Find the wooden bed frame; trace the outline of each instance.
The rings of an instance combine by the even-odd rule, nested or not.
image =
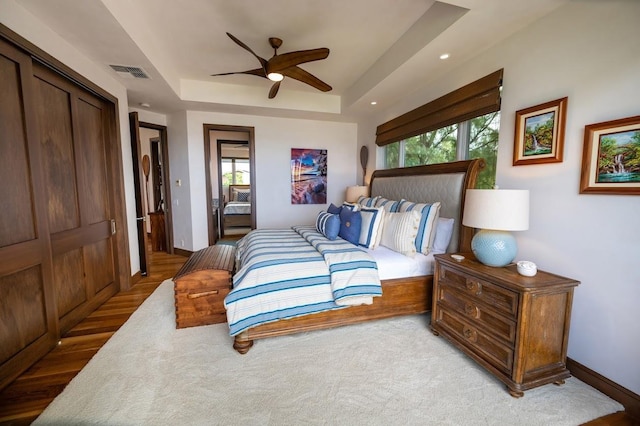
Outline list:
[[[484,167],[484,161],[480,159],[406,168],[378,170],[373,173],[370,186],[372,196],[380,196],[397,201],[402,198],[416,202],[442,202],[440,217],[451,217],[455,218],[454,233],[447,252],[469,252],[474,230],[461,224],[466,189],[474,188],[479,171]],[[432,301],[433,275],[386,280],[382,281],[382,296],[374,298],[373,304],[356,306],[306,315],[289,319],[284,319],[260,325],[246,330],[235,336],[233,346],[241,354],[247,353],[255,340],[270,337],[329,328],[379,319],[427,312],[431,309]],[[445,189],[442,184],[450,179],[455,180],[455,189]],[[412,185],[409,189],[402,187],[406,183]],[[428,188],[431,183],[434,190]],[[448,202],[444,199],[452,197]],[[416,186],[421,187],[416,192]]]
[[[224,208],[222,216],[223,220],[223,225],[226,227],[252,227],[251,213],[247,214],[224,215]],[[233,189],[241,189],[246,190],[250,189],[250,185],[244,184],[230,184],[228,188],[229,194],[229,200],[231,200]]]

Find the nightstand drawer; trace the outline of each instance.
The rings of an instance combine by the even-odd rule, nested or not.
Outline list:
[[[474,353],[499,370],[509,375],[513,366],[513,357],[514,353],[513,349],[493,338],[469,322],[458,316],[454,311],[450,311],[439,302],[441,308],[437,310],[437,316],[435,320],[441,328],[451,334],[461,343]]]
[[[515,320],[517,318],[518,302],[518,294],[514,292],[469,275],[462,274],[446,267],[441,267],[439,279],[442,286],[447,285],[457,289],[461,292],[477,299],[491,306]]]
[[[516,326],[516,321],[508,318],[495,312],[475,297],[470,297],[456,288],[445,284],[438,288],[438,293],[436,296],[439,303],[443,304],[447,309],[456,311],[469,322],[480,327],[489,333],[502,340],[513,348],[515,346]]]

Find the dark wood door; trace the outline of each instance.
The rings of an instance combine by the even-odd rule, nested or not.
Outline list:
[[[130,275],[121,151],[117,128],[116,99],[0,24],[0,198],[2,205],[0,216],[0,390],[55,346],[60,336],[84,318],[123,286],[128,289]]]
[[[39,201],[46,198],[40,161],[40,152],[36,136],[36,118],[28,112],[33,108],[31,58],[23,52],[0,40],[0,197],[3,205],[0,217],[0,366],[0,389],[24,370],[24,365],[31,364],[54,346],[57,340],[57,319],[54,301],[52,260],[49,255],[50,250],[49,233],[44,205]]]
[[[114,257],[112,235],[115,231],[115,225],[111,220],[111,204],[107,174],[107,152],[104,128],[106,104],[103,100],[43,66],[35,64],[33,82],[35,105],[34,109],[40,145],[44,178],[46,209],[51,239],[56,303],[61,333],[65,332],[95,309],[118,290],[118,276]]]

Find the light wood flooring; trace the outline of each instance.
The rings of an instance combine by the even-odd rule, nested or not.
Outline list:
[[[65,387],[93,356],[157,287],[164,280],[173,277],[188,258],[161,252],[152,252],[149,261],[151,273],[140,281],[129,291],[118,293],[66,334],[61,340],[59,345],[6,388],[0,394],[0,425],[29,425]],[[623,412],[603,417],[586,424],[590,426],[632,426],[640,424]]]

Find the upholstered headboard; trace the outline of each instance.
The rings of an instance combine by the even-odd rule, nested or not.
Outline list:
[[[243,191],[250,190],[251,186],[247,184],[230,184],[228,188],[228,196],[227,201],[234,201],[233,198],[233,191],[236,190],[241,190]]]
[[[372,197],[379,196],[392,200],[399,200],[403,199],[418,203],[431,203],[439,201],[441,204],[440,217],[454,218],[454,230],[447,252],[471,251],[470,245],[473,234],[473,229],[461,225],[466,189],[474,189],[478,173],[485,166],[484,159],[471,160],[412,167],[380,170],[373,171],[370,186],[370,193]]]

